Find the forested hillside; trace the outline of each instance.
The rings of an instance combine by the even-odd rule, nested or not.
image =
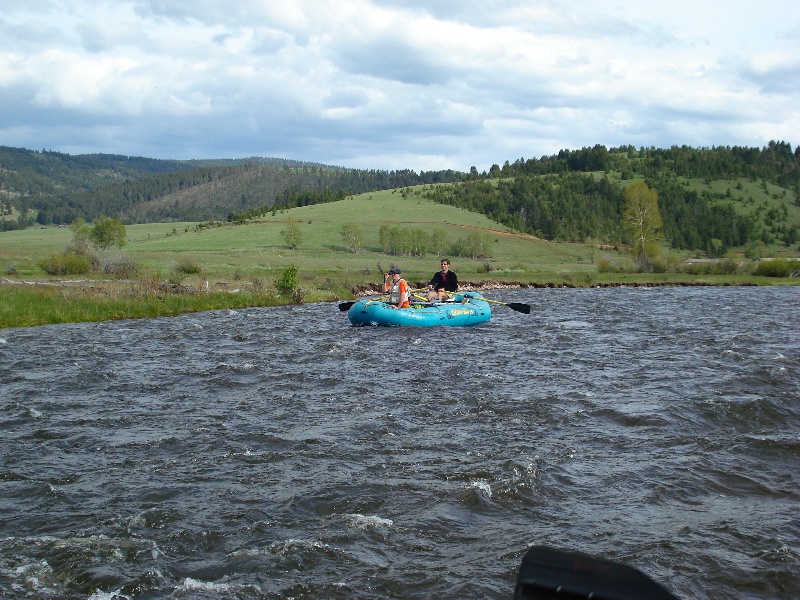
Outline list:
[[[252,219],[276,206],[283,208],[337,200],[352,194],[424,184],[448,184],[426,187],[425,194],[433,200],[478,212],[517,230],[551,240],[624,244],[620,223],[623,188],[635,181],[643,181],[657,191],[665,242],[675,249],[698,250],[719,256],[729,248],[760,244],[796,247],[800,233],[800,151],[786,142],[772,142],[762,148],[728,147],[701,148],[673,147],[668,149],[623,147],[608,149],[602,145],[493,166],[481,174],[474,167],[468,175],[453,170],[431,172],[360,170],[278,159],[255,158],[239,160],[171,161],[108,155],[71,156],[63,153],[0,147],[0,229],[24,228],[33,224],[64,224],[80,216],[89,221],[103,214],[119,218],[128,223]]]
[[[623,242],[620,222],[623,188],[634,180],[643,180],[658,192],[658,203],[663,219],[664,239],[675,249],[702,250],[712,255],[722,255],[728,248],[746,246],[753,243],[776,244],[790,247],[798,243],[800,228],[800,149],[793,152],[790,145],[782,142],[770,142],[766,148],[724,148],[696,149],[685,147],[665,149],[624,147],[607,149],[602,145],[575,151],[564,150],[557,155],[492,166],[488,173],[479,174],[474,169],[466,182],[449,186],[441,186],[427,193],[431,199],[482,213],[507,226],[550,240],[582,242],[590,240],[615,244]]]
[[[53,152],[0,147],[0,215],[7,215],[0,225],[5,230],[33,225],[33,214],[40,225],[69,223],[79,216],[89,221],[101,215],[113,216],[129,223],[182,221],[224,220],[232,213],[273,204],[278,196],[285,201],[308,191],[323,191],[350,194],[428,183],[451,182],[462,180],[465,174],[449,170],[432,172],[360,170],[271,158],[256,158],[236,160],[171,161],[108,155],[86,155],[74,156]]]

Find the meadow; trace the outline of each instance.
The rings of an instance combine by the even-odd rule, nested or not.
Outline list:
[[[460,208],[433,203],[414,190],[374,192],[331,203],[301,207],[269,214],[244,224],[214,223],[159,223],[127,226],[127,245],[104,253],[104,261],[129,261],[136,273],[120,280],[98,271],[78,276],[50,277],[39,266],[40,259],[62,251],[73,239],[68,227],[41,227],[0,233],[0,267],[4,272],[1,281],[0,328],[54,323],[172,315],[190,311],[298,302],[313,302],[352,299],[356,293],[381,285],[384,271],[399,266],[406,280],[422,287],[438,268],[439,257],[429,253],[424,256],[393,256],[381,252],[379,233],[380,225],[445,231],[447,247],[475,231],[484,232],[490,239],[490,256],[476,259],[449,256],[461,282],[477,287],[512,286],[670,285],[795,284],[798,278],[777,280],[745,274],[599,272],[598,262],[621,263],[630,260],[624,252],[597,244],[555,243],[515,233],[485,217]],[[351,252],[340,234],[344,223],[356,223],[364,233],[363,251]],[[275,285],[287,268],[297,268],[297,292],[291,295],[279,293]],[[296,249],[290,249],[282,233],[290,216],[298,223],[303,240]]]

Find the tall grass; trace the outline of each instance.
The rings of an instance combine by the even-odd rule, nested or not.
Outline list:
[[[148,317],[174,316],[185,313],[228,308],[241,308],[259,306],[273,306],[282,303],[271,292],[257,294],[249,292],[174,293],[164,286],[119,289],[111,288],[94,288],[60,287],[52,285],[3,285],[3,301],[0,305],[0,328],[76,322],[89,322]]]

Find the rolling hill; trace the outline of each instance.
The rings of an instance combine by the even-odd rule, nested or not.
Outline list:
[[[623,147],[607,149],[602,145],[493,166],[487,172],[467,174],[449,170],[433,172],[359,170],[277,159],[171,161],[108,155],[79,155],[0,147],[0,208],[2,229],[24,228],[33,224],[68,223],[80,216],[90,221],[100,215],[114,216],[128,223],[223,221],[244,221],[276,208],[288,208],[340,199],[349,195],[425,184],[426,198],[479,213],[514,230],[550,240],[618,244],[625,242],[619,225],[623,188],[634,181],[644,181],[658,193],[666,243],[676,249],[720,255],[729,249],[762,246],[796,250],[800,233],[800,152],[784,142],[771,142],[763,148],[720,147],[708,148],[673,147],[668,149]]]
[[[101,215],[112,216],[130,223],[219,220],[227,218],[230,213],[264,205],[272,205],[277,197],[295,196],[305,191],[329,190],[351,194],[427,183],[459,181],[465,174],[452,171],[425,172],[361,170],[273,158],[254,158],[234,160],[176,161],[109,155],[72,155],[45,151],[39,152],[17,148],[0,147],[0,214],[14,215],[16,223],[7,218],[3,223],[5,229],[31,226],[33,214],[39,224],[67,224],[79,216],[89,221]]]

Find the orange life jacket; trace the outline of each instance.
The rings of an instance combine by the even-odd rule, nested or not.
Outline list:
[[[385,290],[389,295],[388,303],[399,305],[400,308],[405,308],[409,307],[409,289],[404,279],[399,279],[396,286],[392,280],[387,281],[385,285]]]

